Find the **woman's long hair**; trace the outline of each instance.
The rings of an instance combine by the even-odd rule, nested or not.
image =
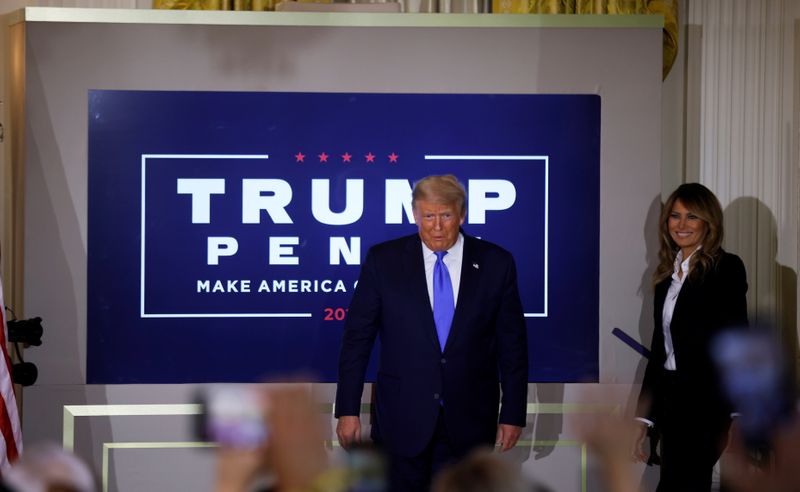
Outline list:
[[[723,212],[718,199],[709,189],[698,183],[688,183],[680,186],[671,194],[664,205],[660,218],[659,229],[660,236],[659,263],[655,271],[653,280],[655,285],[671,276],[674,271],[674,262],[679,248],[670,235],[668,221],[674,205],[679,199],[685,208],[705,222],[706,226],[706,232],[701,244],[701,249],[693,254],[690,265],[690,278],[702,278],[714,265],[721,254],[721,247],[724,235],[723,228]]]

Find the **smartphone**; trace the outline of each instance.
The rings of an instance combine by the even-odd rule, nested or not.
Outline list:
[[[343,455],[345,461],[344,465],[348,472],[350,479],[350,484],[346,492],[385,492],[388,488],[386,477],[386,465],[383,453],[372,444],[362,442],[356,444],[349,449],[347,453]]]
[[[202,390],[197,399],[202,409],[196,421],[195,427],[196,433],[201,440],[218,443],[223,446],[244,449],[255,449],[263,446],[267,443],[269,432],[266,419],[268,410],[268,401],[263,393],[259,392],[253,387],[233,385],[229,386],[209,387]]]
[[[795,391],[792,374],[787,358],[778,344],[772,331],[765,329],[723,331],[712,343],[712,356],[718,367],[723,390],[738,416],[736,417],[745,445],[752,451],[765,453],[770,451],[772,438],[780,427],[795,417]]]

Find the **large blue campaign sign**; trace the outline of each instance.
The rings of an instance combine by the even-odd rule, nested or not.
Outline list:
[[[413,181],[430,174],[455,174],[468,188],[468,210],[463,232],[499,244],[514,253],[528,329],[531,381],[596,381],[598,377],[599,176],[600,98],[592,95],[499,95],[90,91],[89,112],[88,383],[165,383],[263,380],[288,377],[299,372],[317,381],[335,381],[340,338],[361,263],[372,244],[416,232],[410,205]]]

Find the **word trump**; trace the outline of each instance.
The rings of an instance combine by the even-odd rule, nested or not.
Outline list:
[[[295,223],[285,208],[292,202],[293,192],[290,182],[280,179],[241,179],[241,224],[261,224],[266,217],[274,224],[290,224]],[[311,179],[311,212],[314,219],[321,224],[339,226],[353,224],[360,220],[364,211],[364,179],[345,179],[345,207],[340,211],[332,211],[330,203],[330,179]],[[507,210],[513,206],[516,200],[516,188],[511,181],[499,179],[470,179],[468,183],[467,222],[471,224],[486,224],[486,212]],[[213,204],[226,193],[226,178],[178,178],[177,183],[177,194],[191,196],[191,224],[211,224],[213,219]],[[413,189],[408,179],[385,179],[384,224],[414,223],[411,195]],[[330,237],[329,252],[329,265],[338,265],[342,259],[348,265],[360,264],[361,237]],[[269,237],[269,265],[299,265],[300,259],[294,254],[294,247],[300,245],[300,238],[296,236]],[[229,236],[213,236],[207,238],[207,265],[219,265],[221,258],[235,256],[238,250],[238,240]]]

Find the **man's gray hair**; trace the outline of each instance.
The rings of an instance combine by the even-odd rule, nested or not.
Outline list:
[[[447,175],[433,175],[425,177],[415,183],[412,195],[412,206],[416,209],[416,203],[420,200],[429,201],[438,204],[454,204],[462,217],[466,214],[466,194],[464,186],[461,183],[453,174]]]

